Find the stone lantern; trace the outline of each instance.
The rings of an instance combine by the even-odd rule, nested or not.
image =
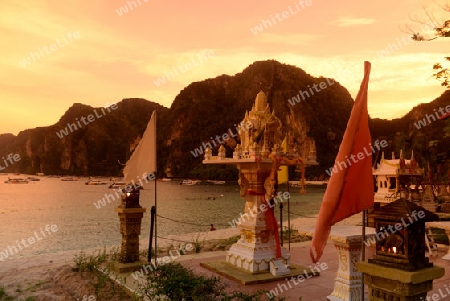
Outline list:
[[[368,215],[374,220],[376,235],[376,254],[366,262],[357,263],[358,270],[364,274],[364,281],[369,287],[369,300],[391,300],[395,301],[412,300],[425,300],[428,291],[432,289],[433,279],[442,277],[445,273],[443,268],[434,266],[425,255],[426,248],[425,239],[425,222],[433,221],[438,219],[437,215],[405,199],[399,199],[375,210]]]
[[[117,268],[119,272],[123,272],[136,269],[139,263],[139,237],[141,229],[141,220],[146,209],[141,207],[139,203],[140,191],[141,187],[134,187],[130,189],[132,185],[128,185],[122,196],[121,205],[114,209],[118,213],[120,221],[120,231],[122,235],[122,241],[119,261],[121,263]]]

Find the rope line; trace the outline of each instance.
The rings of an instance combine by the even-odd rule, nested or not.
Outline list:
[[[300,217],[309,218],[313,218],[310,216],[308,216],[300,214],[297,213],[292,211],[288,211],[287,209],[282,210],[287,213],[289,213]]]
[[[202,227],[210,227],[211,224],[201,224],[190,222],[182,221],[166,217],[159,214],[157,214],[158,217],[169,220],[170,221],[178,223],[192,225]],[[297,213],[298,212],[288,211],[286,207],[286,209],[283,209],[283,212],[292,214],[293,215],[300,217],[308,218],[312,218],[313,217],[309,216]],[[221,226],[228,226],[228,224],[217,223],[213,223],[214,225]]]
[[[207,224],[199,224],[190,222],[186,222],[177,220],[170,218],[162,216],[158,214],[157,215],[157,216],[162,218],[165,219],[175,222],[186,224],[198,226],[204,227],[208,227],[212,224],[205,225]]]
[[[186,241],[177,239],[169,238],[158,236],[157,237],[161,239],[176,241],[178,242],[191,243],[194,241]]]

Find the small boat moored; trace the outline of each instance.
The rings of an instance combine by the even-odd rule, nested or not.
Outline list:
[[[121,188],[125,186],[126,186],[126,182],[121,182],[117,181],[109,185],[109,188]]]
[[[78,178],[77,177],[67,176],[69,177],[65,177],[61,178],[61,181],[78,181]]]
[[[163,179],[159,179],[158,181],[163,182],[168,182],[172,180],[173,179],[167,178],[161,178]]]
[[[4,181],[4,183],[11,184],[28,184],[29,182],[28,180],[21,178],[8,178],[8,180]]]
[[[207,180],[207,182],[215,185],[221,185],[226,183],[225,181],[217,180]]]
[[[180,180],[180,185],[195,185],[200,183],[202,181],[198,180],[182,180],[181,182]]]
[[[106,185],[107,183],[107,182],[100,180],[96,180],[90,179],[86,182],[84,183],[87,185]]]

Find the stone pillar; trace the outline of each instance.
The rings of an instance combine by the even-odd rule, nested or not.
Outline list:
[[[119,207],[115,209],[118,213],[120,220],[120,231],[122,235],[122,240],[120,256],[120,262],[125,263],[130,263],[139,261],[139,237],[141,229],[141,221],[143,217],[143,213],[147,210],[143,208],[121,208]]]
[[[131,263],[139,261],[139,237],[141,229],[141,222],[143,217],[143,213],[147,210],[139,205],[139,189],[134,189],[122,195],[122,204],[114,209],[118,213],[120,221],[120,231],[122,235],[122,241],[119,263]]]
[[[265,199],[266,190],[265,185],[266,179],[269,177],[272,166],[272,162],[251,162],[238,164],[238,168],[240,172],[240,194],[245,201],[244,212],[239,219],[239,223],[237,226],[240,231],[240,238],[238,242],[232,245],[226,257],[226,262],[232,265],[252,273],[257,273],[270,270],[270,262],[276,260],[276,250],[277,246],[274,232],[268,229],[266,215],[271,208],[266,204]],[[283,248],[281,248],[281,261],[287,268],[290,264],[290,254]],[[279,205],[280,200],[271,206],[273,207]]]
[[[356,269],[356,263],[361,260],[362,242],[361,227],[343,226],[334,226],[332,228],[330,236],[339,254],[339,266],[335,280],[334,290],[326,299],[333,301],[360,301],[364,300],[362,293],[363,274]],[[374,232],[371,228],[366,235],[366,240],[374,237]]]

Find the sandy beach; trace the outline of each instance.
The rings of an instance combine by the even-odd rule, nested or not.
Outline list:
[[[89,296],[93,299],[95,289],[89,278],[76,272],[71,271],[74,265],[74,256],[82,250],[53,254],[49,254],[17,259],[9,259],[0,263],[0,287],[3,287],[6,295],[14,299],[9,300],[25,300],[29,297],[35,298],[27,300],[84,300],[89,300]],[[181,235],[172,235],[158,239],[158,248],[164,248],[172,245],[177,246],[185,242],[204,241],[229,238],[239,234],[238,228],[228,228],[214,231],[192,233]],[[291,227],[297,230],[314,227],[316,218],[299,218],[291,221]],[[356,215],[339,223],[341,225],[361,225],[361,215]],[[148,239],[141,239],[141,250],[147,249],[148,245]],[[131,298],[117,296],[114,298],[106,298],[109,300],[131,300]],[[96,250],[84,250],[88,254]],[[287,222],[283,225],[286,226]]]
[[[6,295],[13,298],[12,300],[26,300],[29,296],[34,298],[30,300],[82,300],[84,295],[92,295],[93,288],[88,279],[83,279],[79,274],[72,271],[73,263],[73,259],[75,252],[66,252],[58,254],[49,254],[18,259],[10,259],[0,264],[0,286],[4,288]]]

